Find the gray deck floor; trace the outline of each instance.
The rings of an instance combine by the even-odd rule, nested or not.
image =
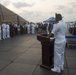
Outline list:
[[[70,48],[66,48],[65,53],[65,66],[64,66],[65,68],[63,72],[59,74],[57,73],[55,73],[50,70],[45,69],[40,67],[41,61],[41,43],[36,39],[36,35],[23,35],[19,36],[16,36],[16,37],[4,40],[1,40],[0,43],[0,75],[76,75],[76,49],[71,48],[70,50]]]

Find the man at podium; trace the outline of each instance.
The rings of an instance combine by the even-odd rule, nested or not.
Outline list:
[[[51,33],[54,34],[55,39],[54,48],[54,68],[50,69],[54,72],[56,72],[60,73],[62,69],[63,71],[64,67],[64,53],[66,42],[65,34],[67,30],[67,25],[62,19],[62,15],[61,14],[57,14],[55,15],[56,19],[56,25],[55,23],[53,29]]]

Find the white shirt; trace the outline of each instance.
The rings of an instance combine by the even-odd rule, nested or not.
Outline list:
[[[14,27],[17,28],[19,26],[16,24],[14,24]]]
[[[55,43],[59,43],[65,41],[66,39],[65,38],[65,34],[67,31],[67,24],[61,20],[56,24],[54,24],[54,27],[51,33],[53,33],[55,38]]]
[[[2,25],[2,30],[6,30],[6,24],[4,22]]]

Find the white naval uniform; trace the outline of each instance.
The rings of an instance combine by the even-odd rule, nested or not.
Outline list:
[[[34,24],[30,24],[32,25],[32,34],[36,33],[35,32],[35,25]]]
[[[7,38],[10,38],[10,28],[8,24],[6,26],[6,34]]]
[[[54,27],[51,33],[53,33],[55,38],[54,49],[54,69],[58,69],[61,70],[63,68],[64,64],[64,54],[66,42],[65,34],[67,30],[67,24],[61,20],[56,24],[54,24]]]
[[[27,32],[29,35],[30,31],[30,24],[27,24]]]
[[[5,39],[6,39],[6,24],[4,22],[2,25],[2,31],[3,35],[2,38]]]

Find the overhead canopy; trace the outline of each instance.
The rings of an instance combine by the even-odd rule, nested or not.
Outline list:
[[[17,23],[22,24],[23,22],[27,23],[25,22],[29,22],[28,21],[18,15],[12,11],[8,9],[1,4],[0,5],[0,22],[6,22]]]
[[[55,18],[54,17],[50,17],[50,18],[42,22],[55,22]]]

